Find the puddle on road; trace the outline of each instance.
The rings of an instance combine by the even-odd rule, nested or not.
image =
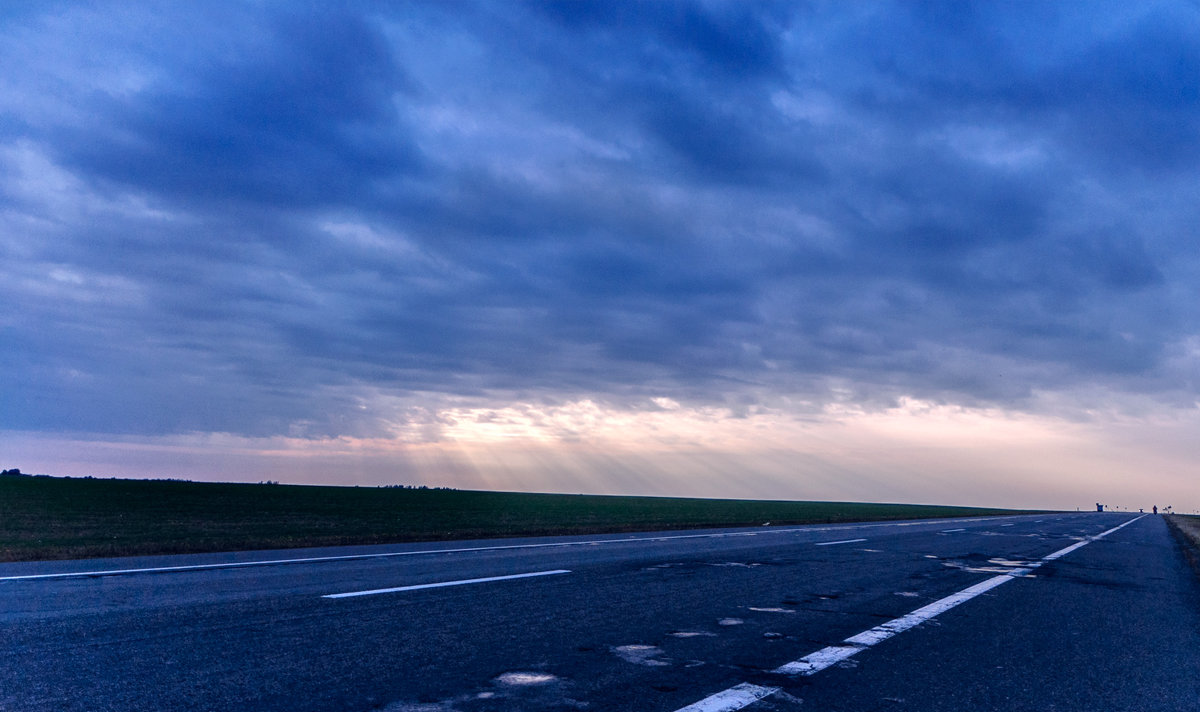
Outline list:
[[[696,631],[677,631],[668,634],[669,636],[677,638],[711,637],[716,637],[716,633]]]
[[[988,560],[989,563],[999,566],[1003,566],[1015,568],[1029,567],[1033,562],[1018,560],[1011,560],[999,558],[993,558]]]
[[[554,675],[546,673],[532,672],[508,672],[498,676],[495,680],[500,684],[512,686],[537,685],[549,683],[559,679]]]
[[[920,594],[916,592],[910,592],[906,591],[904,592],[896,592],[895,595],[905,597],[915,598],[920,596]]]
[[[613,653],[627,662],[638,665],[647,666],[670,666],[669,662],[663,660],[655,659],[664,654],[662,649],[656,646],[637,644],[618,646],[612,649]]]
[[[1029,562],[1009,562],[1005,560],[989,560],[990,566],[971,565],[960,561],[944,561],[943,566],[973,573],[1012,574],[1016,571],[1029,565]],[[1036,574],[1026,572],[1018,576],[1022,578],[1036,578]],[[997,563],[1003,561],[1007,563]]]
[[[795,614],[796,611],[789,609],[777,607],[748,607],[748,610],[759,612],[790,614]]]
[[[732,626],[741,625],[745,622],[739,618],[723,618],[718,621],[718,625],[723,626]]]
[[[526,670],[504,672],[490,680],[490,689],[483,689],[435,702],[417,702],[395,701],[381,708],[383,712],[463,712],[487,709],[497,709],[496,705],[501,705],[500,709],[584,709],[588,705],[567,695],[572,685],[568,680],[546,672]]]

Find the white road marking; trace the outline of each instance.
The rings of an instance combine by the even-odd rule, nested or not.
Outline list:
[[[1066,555],[1067,554],[1090,543],[1091,539],[1085,539],[1074,544],[1059,551],[1049,555],[1043,558],[1043,561],[1052,561]],[[1094,538],[1099,538],[1109,533],[1110,532],[1106,532],[1097,536]]]
[[[902,527],[983,521],[984,517],[952,520],[940,519],[894,523],[890,522],[840,525],[820,527],[811,526],[782,529],[771,529],[754,532],[737,532],[641,537],[530,544],[487,546],[349,555],[343,555],[172,566],[99,570],[10,576],[0,577],[0,581],[8,581],[108,576],[147,573],[169,573],[263,566],[360,560],[409,556],[481,552],[505,550],[573,547],[689,539],[740,537],[761,534],[780,534],[852,530],[883,527]],[[1004,515],[998,519],[1024,515]]]
[[[964,528],[958,528],[956,529],[943,530],[939,533],[950,533],[966,531],[966,529]]]
[[[870,647],[918,625],[948,610],[1016,578],[1023,576],[1044,563],[1052,561],[1135,522],[1142,517],[1138,517],[1106,531],[1048,555],[1026,567],[1015,569],[1007,573],[995,576],[902,616],[846,639],[841,645],[829,646],[775,669],[774,673],[792,676],[809,676],[845,660]],[[735,712],[782,689],[750,685],[759,695],[753,696],[737,691],[746,685],[738,685],[680,709],[676,712]]]
[[[748,683],[742,683],[680,709],[678,712],[733,712],[741,709],[759,700],[778,692],[782,688],[761,686]]]
[[[777,668],[774,672],[787,675],[811,675],[829,667],[897,634],[910,629],[960,604],[992,589],[1020,575],[1027,573],[1031,569],[1019,569],[1007,574],[998,575],[914,611],[908,614],[848,638],[843,642],[850,645],[831,646]]]
[[[842,544],[863,542],[868,540],[864,538],[859,538],[857,539],[844,540],[836,541],[824,542],[816,543],[815,546],[826,546]]]
[[[396,587],[334,594],[324,595],[321,598],[332,599],[337,599],[398,592],[465,585],[563,574],[570,573],[569,569],[545,571],[490,577]]]

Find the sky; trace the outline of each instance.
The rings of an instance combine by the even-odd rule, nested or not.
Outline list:
[[[0,9],[0,387],[0,465],[51,474],[368,485],[401,484],[530,491],[909,502],[1020,507],[1200,507],[1195,475],[1200,456],[1200,7],[1186,2],[318,2],[45,2]]]

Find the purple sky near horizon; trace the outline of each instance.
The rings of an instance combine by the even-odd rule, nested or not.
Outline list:
[[[53,474],[369,484],[405,483],[519,490],[894,501],[1060,508],[1109,504],[1200,510],[1194,483],[1200,366],[1200,10],[1182,3],[477,2],[375,4],[58,2],[0,9],[0,465]]]

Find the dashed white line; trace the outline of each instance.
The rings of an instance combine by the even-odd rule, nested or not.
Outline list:
[[[1135,522],[1142,517],[1138,517],[1106,531],[1048,555],[1030,565],[998,575],[920,608],[906,615],[875,627],[844,640],[842,644],[827,647],[776,668],[774,673],[792,676],[809,676],[847,659],[868,648],[916,626],[952,608],[1025,574],[1047,562],[1052,561]],[[751,685],[757,696],[735,691],[748,687],[743,684],[725,690],[679,710],[676,712],[735,712],[783,689]]]
[[[996,576],[916,610],[906,615],[846,639],[847,645],[830,646],[802,658],[779,667],[774,672],[787,675],[812,675],[887,639],[927,621],[948,610],[1029,571],[1028,567]]]
[[[545,571],[479,578],[387,588],[323,595],[322,598],[329,599],[337,599],[389,593],[475,584],[518,579],[555,575],[570,573],[569,569]]]
[[[678,710],[678,712],[733,712],[741,709],[759,700],[778,692],[781,688],[760,686],[748,683],[742,683]]]
[[[863,542],[868,540],[864,538],[858,538],[854,539],[836,541],[824,542],[816,543],[815,546],[829,546],[841,544],[854,543]]]
[[[958,529],[953,529],[943,530],[939,533],[952,533],[966,531],[966,529],[964,528],[956,528]]]

